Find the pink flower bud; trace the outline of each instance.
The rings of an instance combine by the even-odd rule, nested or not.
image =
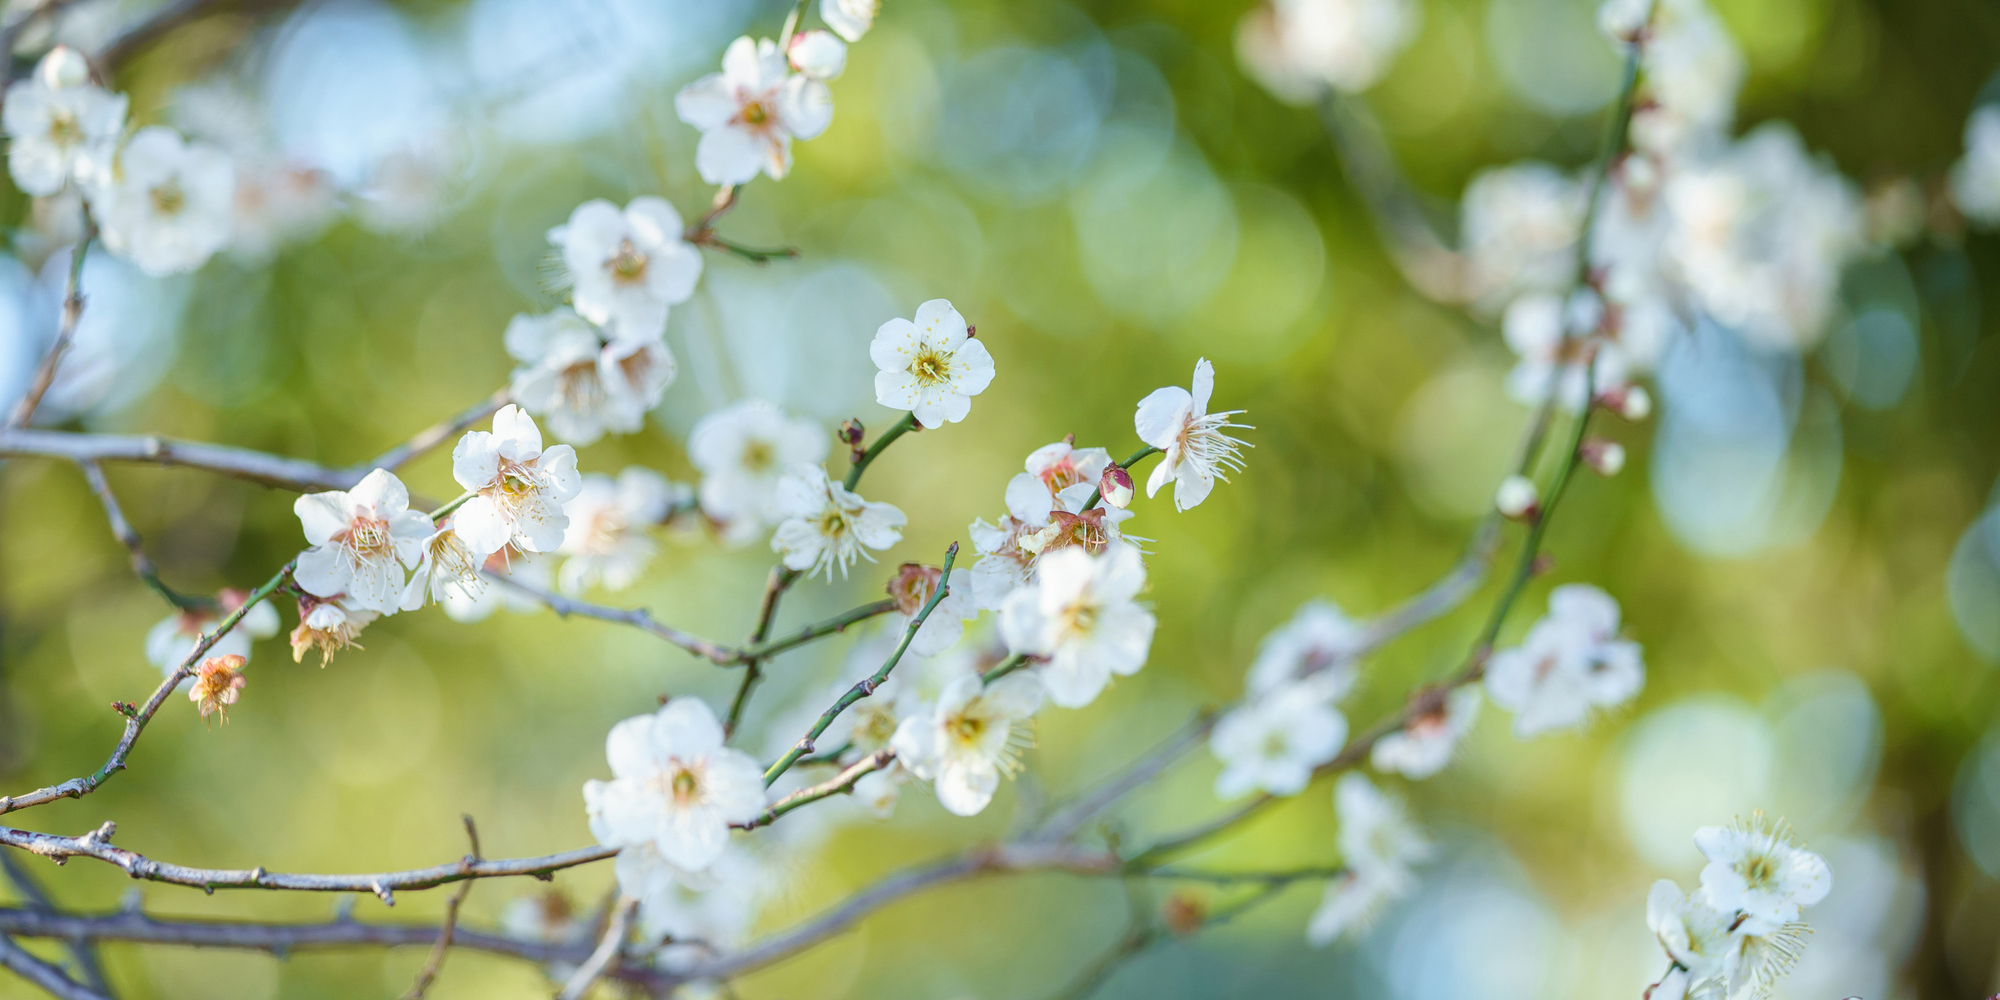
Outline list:
[[[796,33],[787,45],[787,58],[794,69],[814,80],[824,82],[837,78],[844,70],[846,55],[846,45],[830,32],[815,29]]]
[[[1650,395],[1641,385],[1626,385],[1609,390],[1599,397],[1600,406],[1628,421],[1636,422],[1644,420],[1650,415],[1652,403]]]
[[[1123,468],[1114,464],[1107,467],[1100,479],[1099,490],[1103,501],[1113,507],[1124,509],[1133,501],[1135,494],[1133,481],[1129,473]]]
[[[42,85],[53,89],[81,86],[89,81],[90,73],[88,64],[84,56],[75,49],[68,46],[58,45],[47,53],[37,66],[36,73]]]
[[[1583,463],[1600,475],[1608,477],[1616,475],[1623,468],[1626,456],[1624,447],[1616,442],[1594,438],[1584,441],[1580,448],[1580,457]]]
[[[1510,475],[1500,484],[1495,497],[1495,508],[1505,517],[1518,520],[1532,520],[1538,508],[1539,498],[1538,492],[1532,481],[1521,475]]]

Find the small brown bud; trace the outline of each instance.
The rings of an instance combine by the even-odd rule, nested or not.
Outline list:
[[[1176,891],[1163,902],[1161,909],[1161,920],[1175,936],[1186,937],[1197,933],[1205,923],[1208,915],[1207,901],[1186,891]]]

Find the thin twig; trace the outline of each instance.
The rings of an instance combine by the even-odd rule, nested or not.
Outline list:
[[[43,397],[54,382],[59,364],[71,345],[84,308],[84,299],[80,289],[81,274],[95,231],[86,214],[84,234],[73,250],[67,275],[60,325],[55,339],[39,365],[27,390],[17,403],[6,425],[9,431],[28,427]]]
[[[527,595],[544,604],[561,617],[576,616],[631,625],[661,638],[695,655],[700,656],[720,665],[728,665],[736,661],[737,651],[664,624],[654,619],[646,609],[615,609],[575,600],[554,592],[509,577],[491,573],[483,573],[487,579]]]
[[[151,435],[117,435],[77,433],[20,428],[0,431],[0,457],[35,456],[61,458],[75,462],[87,460],[142,463],[193,468],[301,493],[351,489],[365,473],[329,467],[297,459],[223,445],[175,440]]]
[[[181,681],[189,678],[212,646],[235,627],[249,611],[272,594],[291,573],[296,563],[295,558],[269,580],[248,595],[241,605],[200,638],[175,671],[165,679],[143,706],[129,712],[121,738],[104,765],[94,773],[19,796],[0,796],[0,815],[66,798],[80,798],[91,793],[113,775],[125,769],[128,756],[143,730]]]
[[[28,909],[35,912],[49,914],[57,912],[54,902],[43,888],[16,860],[11,852],[0,852],[0,870],[4,870]],[[72,936],[65,939],[77,966],[82,973],[85,985],[97,992],[109,995],[111,992],[93,941],[84,936]],[[6,928],[0,928],[0,933],[7,933]]]
[[[730,825],[743,829],[751,829],[770,824],[783,815],[798,808],[832,796],[851,792],[857,782],[868,774],[885,768],[896,758],[895,750],[883,749],[867,756],[846,768],[832,779],[796,791],[780,799],[763,813],[749,821]]]
[[[578,968],[558,996],[558,1000],[581,1000],[604,974],[620,953],[633,916],[638,906],[638,900],[629,898],[622,898],[613,911],[601,941],[586,962]]]
[[[143,541],[126,518],[98,463],[91,460],[76,462],[88,484],[104,508],[111,532],[128,551],[132,570],[143,582],[177,608],[186,611],[213,611],[217,605],[212,599],[180,594],[169,587],[160,579],[156,566],[145,553]]]
[[[1201,745],[1213,728],[1216,720],[1215,713],[1205,712],[1200,714],[1171,739],[1148,753],[1125,771],[1085,794],[1050,816],[1026,839],[1038,842],[1053,842],[1069,838],[1096,814],[1154,777],[1184,754]]]
[[[444,918],[436,940],[425,964],[409,989],[403,996],[403,1000],[421,1000],[438,975],[455,937],[460,910],[475,881],[467,879],[447,902]],[[470,814],[462,817],[472,849],[463,862],[467,865],[477,864],[482,858],[477,829]]]
[[[1092,994],[1121,967],[1139,955],[1170,931],[1155,921],[1142,924],[1136,922],[1132,929],[1079,975],[1067,988],[1055,995],[1051,1000],[1084,1000]],[[1279,878],[1266,881],[1259,891],[1235,904],[1208,914],[1194,931],[1198,932],[1219,926],[1273,898],[1298,878]]]
[[[419,432],[403,443],[391,449],[355,470],[362,475],[377,468],[393,471],[420,455],[458,436],[470,426],[488,418],[509,402],[509,390],[504,388],[452,418]]]
[[[856,683],[817,719],[806,735],[765,772],[764,781],[767,788],[798,760],[814,751],[816,741],[840,714],[856,701],[869,696],[885,681],[901,659],[914,637],[932,612],[949,592],[950,571],[958,553],[958,545],[955,541],[948,547],[939,582],[928,601],[911,620],[900,643],[880,668],[873,674]]]
[[[788,636],[763,643],[741,651],[738,655],[740,659],[766,659],[829,635],[841,633],[851,626],[897,609],[895,600],[886,599],[854,608],[819,622],[813,623]]]
[[[105,996],[71,980],[61,969],[36,957],[23,949],[8,936],[0,933],[0,966],[8,969],[42,990],[61,1000],[109,1000]]]
[[[862,476],[875,459],[900,437],[918,428],[918,423],[913,410],[885,432],[854,461],[843,483],[845,489],[852,491],[857,487]]]

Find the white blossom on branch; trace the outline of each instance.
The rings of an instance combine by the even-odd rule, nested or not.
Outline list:
[[[671,699],[655,713],[627,719],[614,726],[607,738],[606,753],[614,777],[610,782],[591,780],[583,787],[591,830],[602,844],[631,851],[649,844],[665,862],[686,871],[701,871],[717,860],[729,844],[730,824],[746,822],[766,806],[761,767],[748,755],[723,745],[724,730],[711,709],[698,698],[684,696]],[[644,886],[625,886],[627,893],[643,899]]]
[[[512,403],[495,413],[492,432],[476,431],[466,433],[453,450],[453,475],[462,487],[476,494],[454,514],[459,534],[473,551],[494,552],[510,544],[530,552],[552,552],[560,546],[569,523],[562,506],[582,488],[573,447],[559,444],[544,450],[540,433],[533,419]]]
[[[1164,453],[1147,481],[1147,494],[1150,498],[1171,481],[1177,510],[1185,511],[1198,505],[1210,494],[1217,479],[1227,481],[1228,473],[1242,469],[1241,450],[1247,444],[1227,434],[1227,429],[1251,429],[1246,425],[1234,423],[1229,419],[1246,411],[1238,410],[1207,412],[1214,383],[1213,366],[1204,357],[1195,365],[1191,391],[1173,385],[1154,391],[1138,403],[1134,426],[1140,440]]]
[[[934,429],[948,422],[959,422],[969,413],[971,397],[980,394],[994,378],[994,362],[984,343],[973,336],[963,316],[945,299],[933,299],[919,305],[913,321],[895,317],[881,325],[870,345],[870,355],[879,370],[875,378],[876,401],[885,407],[910,411],[924,427]]]
[[[804,75],[790,73],[784,52],[770,39],[754,40],[746,36],[733,41],[724,54],[721,72],[706,76],[682,88],[674,103],[680,119],[703,131],[696,153],[696,168],[706,182],[723,186],[746,183],[761,173],[779,181],[790,170],[792,140],[809,140],[823,133],[832,120],[832,99],[825,84]]]
[[[688,300],[702,273],[702,260],[699,250],[684,239],[684,222],[674,207],[663,198],[644,196],[631,200],[623,210],[601,198],[578,205],[565,224],[549,230],[548,239],[560,253],[571,287],[575,311],[587,320],[612,331],[616,338],[656,338],[664,333],[670,307]]]

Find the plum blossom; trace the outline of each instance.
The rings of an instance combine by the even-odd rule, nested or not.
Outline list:
[[[1649,894],[1647,905],[1647,924],[1683,976],[1683,987],[1712,980],[1724,971],[1732,949],[1731,915],[1709,906],[1699,893],[1691,897],[1683,894],[1672,880],[1662,879],[1655,883]]]
[[[577,446],[593,443],[606,432],[631,433],[643,428],[645,415],[657,405],[677,374],[677,362],[665,342],[658,335],[610,336],[566,307],[541,315],[519,314],[510,322],[504,336],[507,351],[522,364],[512,374],[508,396],[524,410],[545,420],[554,435]]]
[[[1438,699],[1432,707],[1417,716],[1401,729],[1387,734],[1377,741],[1371,752],[1370,762],[1378,772],[1399,774],[1412,779],[1423,779],[1435,774],[1449,762],[1460,740],[1476,721],[1484,697],[1478,687],[1459,687]]]
[[[1134,515],[1129,511],[1099,504],[1086,510],[1084,506],[1111,459],[1101,448],[1077,449],[1066,440],[1035,450],[1025,462],[1026,470],[1011,479],[1004,495],[1009,512],[996,526],[979,519],[968,529],[981,558],[972,571],[973,598],[980,609],[997,610],[1009,594],[1030,582],[1036,562],[1043,554],[1066,547],[1079,547],[1093,554],[1102,553],[1111,543],[1125,541],[1120,525]]]
[[[819,7],[821,17],[829,27],[849,43],[859,42],[869,30],[880,9],[880,0],[821,0]]]
[[[740,542],[781,519],[776,507],[777,487],[785,471],[801,465],[817,465],[824,461],[830,447],[824,429],[809,419],[789,416],[775,406],[761,399],[746,399],[702,416],[689,434],[687,449],[690,462],[702,474],[699,495],[703,513],[724,525],[725,537]]]
[[[417,564],[425,541],[435,532],[429,516],[408,509],[409,494],[399,479],[385,469],[375,469],[362,479],[352,491],[331,491],[301,496],[294,505],[310,547],[299,556],[292,578],[305,592],[324,599],[344,595],[347,607],[391,615],[400,608],[405,586],[404,567]]]
[[[1465,257],[1467,294],[1485,309],[1498,309],[1524,291],[1564,291],[1575,277],[1575,247],[1585,214],[1585,186],[1549,164],[1530,161],[1480,172],[1468,185],[1461,200],[1460,248]]]
[[[1954,201],[1961,213],[1976,223],[1986,226],[2000,225],[2000,104],[1986,104],[1977,108],[1968,120],[1965,130],[1965,155],[1951,168],[1950,189]]]
[[[683,696],[670,699],[657,713],[629,718],[614,726],[607,739],[607,757],[615,778],[585,782],[584,793],[591,830],[601,843],[630,851],[650,844],[664,861],[685,871],[701,871],[717,861],[729,844],[729,825],[749,821],[765,808],[762,768],[748,754],[723,746],[724,730],[711,709],[698,698]]]
[[[1538,405],[1553,393],[1564,412],[1581,413],[1589,396],[1626,384],[1630,367],[1625,353],[1617,342],[1595,337],[1575,321],[1579,310],[1568,306],[1562,297],[1551,293],[1530,293],[1517,298],[1503,313],[1502,328],[1504,340],[1520,359],[1507,377],[1508,396],[1527,405]],[[1584,358],[1591,359],[1590,379],[1585,378]]]
[[[345,647],[362,648],[356,638],[366,626],[381,616],[374,610],[357,606],[345,595],[321,599],[306,592],[300,596],[298,603],[300,621],[291,634],[290,639],[295,662],[302,662],[306,650],[313,649],[320,654],[322,668],[329,662],[334,654]]]
[[[1746,76],[1747,63],[1725,24],[1704,0],[1658,0],[1643,51],[1642,89],[1631,120],[1630,139],[1637,150],[1677,157],[1700,156],[1727,138],[1735,117],[1736,98]]]
[[[411,611],[419,609],[428,601],[444,602],[456,594],[475,598],[485,589],[486,582],[478,575],[482,565],[492,553],[474,552],[458,534],[453,521],[447,518],[423,544],[422,553],[401,598],[400,610]]]
[[[1749,823],[1698,828],[1693,838],[1708,862],[1701,872],[1702,893],[1710,904],[1723,911],[1743,913],[1745,926],[1754,933],[1770,931],[1799,919],[1801,908],[1821,902],[1832,888],[1831,870],[1822,856],[1789,843],[1789,830],[1781,824],[1769,827],[1759,816]]]
[[[265,262],[281,245],[310,239],[323,231],[339,213],[341,193],[331,175],[311,162],[277,147],[266,108],[245,87],[223,78],[214,78],[175,89],[172,105],[173,121],[185,135],[211,142],[228,153],[235,165],[234,223],[229,248],[238,257],[254,263]]]
[[[1515,734],[1523,739],[1546,731],[1580,726],[1593,710],[1622,704],[1636,695],[1644,683],[1644,669],[1638,644],[1618,638],[1619,610],[1616,601],[1594,586],[1572,584],[1556,588],[1550,595],[1550,612],[1532,627],[1521,645],[1495,653],[1486,670],[1485,687],[1495,703],[1515,713]]]
[[[824,571],[829,581],[836,565],[844,576],[857,557],[874,561],[867,551],[886,549],[900,540],[907,517],[888,503],[866,501],[828,478],[822,466],[798,466],[782,478],[776,491],[775,512],[784,518],[773,535],[771,546],[788,568],[811,575]]]
[[[999,631],[1012,651],[1047,659],[1040,672],[1052,702],[1066,708],[1081,708],[1095,699],[1115,675],[1130,676],[1145,665],[1156,624],[1154,616],[1134,600],[1146,583],[1146,571],[1136,548],[1116,544],[1097,556],[1075,547],[1056,551],[1040,561],[1035,585],[1018,590],[1002,604]]]
[[[1042,684],[1033,674],[1016,671],[988,685],[976,674],[961,677],[947,685],[930,713],[912,715],[901,722],[891,743],[902,760],[919,779],[931,781],[941,805],[956,815],[971,817],[989,805],[1001,777],[1018,769],[1018,754],[1030,735],[1026,724],[1041,704]]]
[[[1289,622],[1264,637],[1248,675],[1248,693],[1257,698],[1306,678],[1320,678],[1330,699],[1338,700],[1351,690],[1359,674],[1354,659],[1365,637],[1363,628],[1329,600],[1318,599],[1305,603]]]
[[[846,45],[831,33],[821,30],[809,30],[796,33],[786,44],[787,59],[792,67],[810,79],[825,82],[838,78],[844,70],[846,59]]]
[[[1140,440],[1164,453],[1146,482],[1148,498],[1169,482],[1175,485],[1174,499],[1177,510],[1185,511],[1198,505],[1209,495],[1217,478],[1227,482],[1227,473],[1243,469],[1239,450],[1248,445],[1226,434],[1226,428],[1251,429],[1228,419],[1246,411],[1239,410],[1207,412],[1214,381],[1213,366],[1203,357],[1195,366],[1191,391],[1172,386],[1156,390],[1138,403],[1134,425]]]
[[[571,281],[574,310],[578,315],[611,331],[618,338],[660,337],[664,332],[670,307],[688,300],[703,270],[699,250],[684,239],[684,221],[671,203],[656,196],[634,198],[623,210],[601,198],[578,205],[565,224],[549,230],[547,239],[558,249]]]
[[[913,321],[894,317],[879,328],[870,346],[870,355],[879,370],[875,378],[876,401],[886,407],[910,411],[924,427],[934,429],[948,422],[959,422],[969,413],[971,397],[982,392],[994,378],[994,362],[984,343],[972,336],[965,319],[946,299],[933,299],[919,305]]]
[[[507,404],[494,415],[492,432],[474,431],[464,435],[453,450],[453,475],[462,487],[476,494],[455,513],[456,531],[473,552],[495,552],[511,543],[528,552],[552,552],[560,546],[569,523],[562,506],[582,488],[573,447],[564,444],[543,449],[540,432],[532,418],[517,405]]]
[[[1236,47],[1239,60],[1250,74],[1281,100],[1299,104],[1310,103],[1324,87],[1353,94],[1367,90],[1385,74],[1393,61],[1415,37],[1421,18],[1421,6],[1408,0],[1271,0],[1248,13],[1238,25]]]
[[[1350,772],[1339,779],[1333,793],[1340,824],[1337,840],[1346,872],[1328,884],[1322,903],[1308,925],[1307,938],[1314,946],[1324,946],[1340,936],[1364,929],[1388,902],[1406,896],[1416,886],[1412,866],[1429,858],[1432,846],[1409,818],[1402,800],[1382,793],[1362,775]]]
[[[646,532],[649,527],[661,524],[676,507],[685,504],[689,490],[644,467],[630,466],[614,478],[600,474],[584,475],[578,493],[564,505],[569,524],[558,552],[567,556],[557,576],[563,592],[576,596],[596,584],[611,590],[623,590],[636,582],[659,547]]]
[[[157,623],[147,634],[145,644],[146,658],[166,675],[171,675],[193,654],[203,635],[217,626],[226,616],[242,606],[249,596],[247,591],[229,589],[218,595],[218,608],[214,610],[180,610]],[[250,659],[253,640],[273,637],[280,629],[280,619],[275,607],[266,600],[249,609],[235,627],[217,639],[206,654],[213,657],[233,655]]]
[[[1225,766],[1215,782],[1215,794],[1224,800],[1237,798],[1256,789],[1278,796],[1297,795],[1310,781],[1314,769],[1337,755],[1348,733],[1345,717],[1330,704],[1322,687],[1307,681],[1275,690],[1229,713],[1218,722],[1210,740],[1210,750]]]
[[[186,143],[179,134],[163,126],[147,126],[133,135],[117,158],[116,169],[95,188],[92,200],[107,248],[133,261],[146,274],[158,276],[193,270],[229,243],[234,226],[235,176],[233,163],[224,151],[201,142]]]
[[[108,171],[124,126],[128,102],[125,95],[111,93],[89,82],[89,69],[80,53],[66,46],[58,46],[44,56],[33,75],[8,87],[0,120],[9,141],[8,166],[15,183],[25,193],[38,196],[53,195],[72,182],[89,183]]]
[[[190,700],[196,704],[199,714],[204,720],[213,714],[219,714],[223,722],[227,723],[227,708],[237,702],[247,681],[242,672],[245,662],[244,657],[232,654],[205,659],[195,671],[188,694]]]
[[[721,71],[694,81],[679,92],[674,101],[679,118],[703,132],[696,151],[696,169],[707,183],[721,185],[744,184],[761,171],[775,181],[783,178],[790,169],[792,140],[810,140],[824,131],[832,119],[832,96],[823,82],[789,72],[785,55],[770,39],[754,40],[746,36],[736,39],[725,52]]]

